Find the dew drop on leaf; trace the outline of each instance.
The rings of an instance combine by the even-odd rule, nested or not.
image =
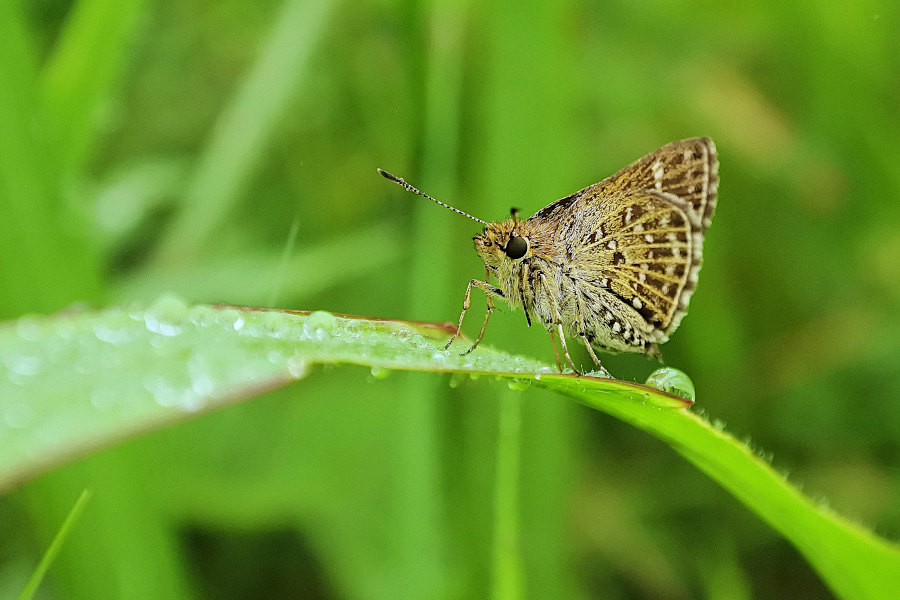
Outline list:
[[[382,367],[375,366],[370,369],[370,373],[373,378],[377,380],[385,379],[391,374],[391,370],[386,368]]]
[[[669,367],[663,367],[653,372],[646,381],[647,385],[694,402],[695,400],[695,388],[690,378],[683,371]]]

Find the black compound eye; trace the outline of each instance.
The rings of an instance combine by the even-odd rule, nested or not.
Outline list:
[[[509,240],[505,248],[503,249],[507,256],[512,259],[518,259],[523,257],[528,251],[528,243],[523,237],[512,235]]]

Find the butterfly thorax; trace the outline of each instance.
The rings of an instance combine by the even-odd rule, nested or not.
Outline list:
[[[553,227],[547,221],[521,220],[511,218],[504,221],[491,223],[485,227],[484,233],[473,238],[477,252],[484,262],[490,275],[495,278],[508,303],[513,306],[524,310],[530,324],[533,318],[547,325],[562,321],[568,334],[576,333],[572,325],[576,321],[571,282],[559,275],[566,270],[565,250],[559,244]]]

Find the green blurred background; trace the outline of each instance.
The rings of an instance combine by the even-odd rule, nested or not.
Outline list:
[[[663,352],[667,363],[692,375],[701,411],[762,451],[808,494],[891,539],[900,538],[900,310],[900,118],[900,11],[896,2],[761,2],[727,11],[713,2],[414,2],[310,0],[17,0],[0,3],[0,314],[4,319],[81,304],[100,306],[176,293],[188,300],[317,309],[404,319],[455,320],[467,281],[483,272],[469,240],[478,226],[406,193],[377,175],[375,167],[392,170],[433,195],[487,220],[503,218],[514,205],[527,215],[672,140],[705,134],[717,142],[721,164],[720,207],[706,238],[706,261],[688,318]],[[793,547],[662,443],[622,423],[543,391],[514,392],[499,382],[477,381],[451,387],[446,376],[398,373],[379,381],[362,368],[321,368],[300,384],[171,429],[153,433],[54,471],[0,499],[0,596],[16,595],[83,487],[95,494],[41,590],[41,598],[752,598],[830,598],[830,593]],[[547,335],[508,309],[494,316],[484,343],[552,361]],[[499,437],[519,428],[521,443],[512,502],[495,499]],[[607,357],[615,376],[640,381],[658,365],[640,356]],[[521,403],[520,422],[499,422],[500,406]],[[478,295],[467,330],[474,335],[484,302]],[[511,524],[518,537],[497,540],[497,523]]]

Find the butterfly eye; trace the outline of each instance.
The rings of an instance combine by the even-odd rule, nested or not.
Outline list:
[[[508,257],[515,260],[523,257],[528,252],[528,242],[523,237],[512,235],[509,240],[505,248],[503,249]]]

